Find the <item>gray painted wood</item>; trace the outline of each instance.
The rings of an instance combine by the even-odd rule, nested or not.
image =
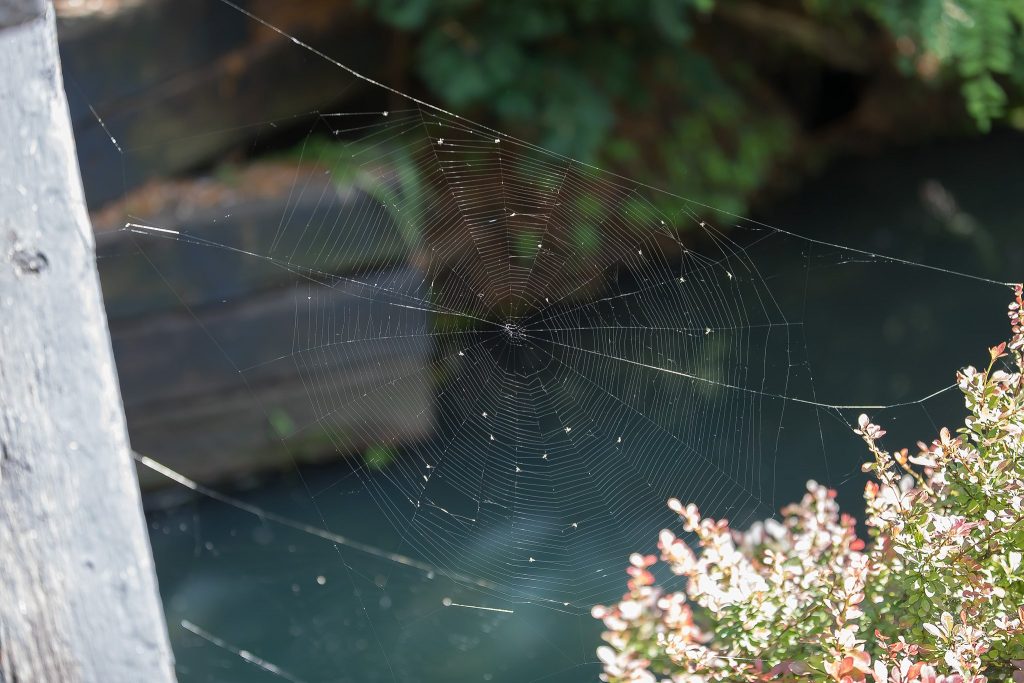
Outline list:
[[[45,0],[6,0],[0,4],[0,29],[15,26],[37,18],[43,15],[46,5]]]
[[[0,30],[0,328],[0,682],[29,681],[166,682],[175,678],[130,452],[95,267],[93,241],[84,202],[58,60],[52,7],[43,16]],[[26,5],[18,0],[0,0],[5,11]]]

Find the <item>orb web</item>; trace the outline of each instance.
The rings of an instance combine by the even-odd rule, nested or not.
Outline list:
[[[293,464],[287,494],[253,504],[140,454],[142,462],[178,483],[260,521],[244,554],[268,543],[270,557],[218,575],[224,593],[243,583],[281,608],[290,626],[261,621],[260,628],[282,635],[287,650],[256,653],[291,678],[308,680],[312,663],[382,655],[386,666],[363,668],[360,680],[463,680],[463,659],[444,659],[444,652],[482,650],[479,634],[499,631],[506,615],[540,606],[572,620],[581,652],[559,659],[569,681],[593,661],[598,625],[576,621],[594,605],[622,595],[625,560],[632,551],[651,551],[658,529],[677,524],[664,502],[671,497],[697,502],[709,516],[728,517],[736,526],[776,513],[778,488],[791,501],[804,479],[828,473],[827,435],[849,430],[852,409],[922,408],[935,386],[881,404],[876,395],[841,402],[819,394],[811,369],[803,316],[817,271],[853,267],[897,287],[924,277],[966,277],[951,271],[803,237],[624,179],[406,97],[407,108],[372,112],[317,112],[300,146],[284,206],[271,230],[246,230],[267,207],[247,200],[212,223],[160,222],[129,213],[124,225],[155,286],[169,291],[180,316],[193,319],[209,342],[205,356],[158,337],[153,352],[176,373],[237,375],[245,389],[223,400],[272,427],[281,450]],[[247,635],[231,620],[210,631],[210,618],[184,599],[182,630],[236,656]],[[306,553],[299,540],[271,542],[267,522],[335,548],[333,565],[288,558]],[[219,557],[212,512],[179,526],[195,537],[195,558]],[[870,328],[870,317],[849,301],[833,306],[834,321]],[[470,608],[485,622],[454,626],[435,613],[439,606]],[[265,325],[243,292],[285,292],[259,304],[287,323]],[[264,391],[298,375],[302,385],[280,404],[267,404]],[[312,475],[300,464],[310,451],[345,464]],[[522,662],[477,662],[471,671],[522,673]],[[779,481],[777,463],[797,459],[800,482]],[[339,564],[352,591],[338,594],[329,569]],[[405,590],[390,589],[394,571],[416,574]],[[242,318],[218,314],[221,303],[243,310]],[[796,425],[811,442],[790,440]]]
[[[179,248],[222,251],[227,259],[258,260],[293,282],[293,328],[259,331],[276,346],[248,364],[228,338],[218,345],[250,387],[295,370],[303,380],[306,406],[291,405],[294,412],[311,417],[284,434],[284,445],[320,433],[342,455],[367,454],[356,475],[413,554],[443,571],[476,577],[509,599],[585,607],[619,592],[621,559],[648,541],[651,529],[671,521],[663,502],[672,495],[698,499],[707,507],[750,514],[760,505],[766,462],[756,429],[780,420],[777,397],[784,395],[789,367],[773,368],[766,360],[790,347],[788,324],[745,249],[685,208],[669,213],[638,190],[596,170],[420,107],[411,110],[340,116],[322,115],[310,136],[334,139],[301,162],[345,178],[326,186],[316,173],[297,174],[288,199],[298,204],[308,193],[320,193],[312,213],[299,220],[287,212],[262,244],[215,243],[187,232],[132,222],[128,230],[173,240]],[[342,368],[357,368],[365,377],[338,374]],[[392,428],[395,414],[403,416],[402,430]],[[405,426],[419,424],[410,442]],[[686,246],[699,233],[700,248]]]

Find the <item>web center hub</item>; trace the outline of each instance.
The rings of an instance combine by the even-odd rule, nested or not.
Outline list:
[[[520,325],[512,322],[508,322],[503,325],[503,329],[505,337],[514,343],[521,343],[525,342],[526,336],[525,329]]]

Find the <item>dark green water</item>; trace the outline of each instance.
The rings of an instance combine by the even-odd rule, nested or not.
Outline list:
[[[951,383],[956,367],[985,360],[985,347],[1004,338],[1008,289],[943,272],[948,269],[1001,280],[1024,278],[1024,173],[1024,137],[1004,134],[840,163],[759,219],[804,236],[936,267],[924,270],[742,224],[730,233],[761,277],[756,292],[773,296],[772,335],[751,332],[721,348],[639,338],[629,347],[653,366],[675,367],[666,350],[698,348],[723,360],[699,366],[729,384],[756,377],[763,392],[754,398],[712,388],[696,389],[686,379],[599,359],[585,362],[556,348],[567,339],[550,324],[532,329],[531,346],[511,345],[497,330],[473,338],[483,359],[543,382],[543,390],[491,385],[469,365],[457,365],[440,380],[435,444],[398,452],[378,470],[354,460],[295,471],[229,493],[250,505],[436,568],[412,567],[311,535],[201,496],[149,514],[150,534],[181,681],[581,681],[596,680],[599,625],[586,613],[593,601],[614,599],[624,588],[627,553],[652,549],[659,529],[672,521],[659,503],[670,494],[695,500],[710,513],[741,521],[765,516],[796,497],[809,477],[835,485],[847,510],[858,510],[863,451],[847,425],[858,413],[774,399],[765,394],[797,396],[828,405],[911,404],[874,413],[889,429],[892,445],[930,439],[939,425],[956,423],[962,410],[955,391],[919,403],[913,402]],[[532,445],[530,490],[514,491],[503,478],[480,482],[476,510],[460,508],[463,478],[452,475],[432,500],[447,513],[405,517],[406,474],[419,453],[460,443],[458,451],[485,452],[485,427],[466,425],[470,407],[499,415],[510,405],[522,406],[517,420],[535,423],[544,438],[532,443],[525,430],[517,445]],[[577,491],[575,470],[557,470],[558,426],[544,424],[548,416],[576,412],[585,435],[563,448],[596,473],[635,471],[635,482],[606,476]],[[640,326],[650,328],[679,319],[673,293],[648,300]],[[628,308],[602,310],[592,319],[571,318],[577,328],[640,314]],[[495,509],[529,503],[512,529]],[[579,348],[614,349],[582,334],[574,339]],[[550,357],[586,373],[562,371],[536,359]],[[455,571],[479,580],[477,585],[448,578]],[[475,463],[451,464],[456,474]]]

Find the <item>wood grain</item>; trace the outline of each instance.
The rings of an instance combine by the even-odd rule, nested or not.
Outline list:
[[[42,16],[0,30],[0,296],[0,681],[7,683],[35,681],[173,682],[173,666],[139,499],[96,272],[93,239],[87,217],[58,59],[52,7],[47,6]],[[0,7],[10,9],[25,3],[0,0]]]

